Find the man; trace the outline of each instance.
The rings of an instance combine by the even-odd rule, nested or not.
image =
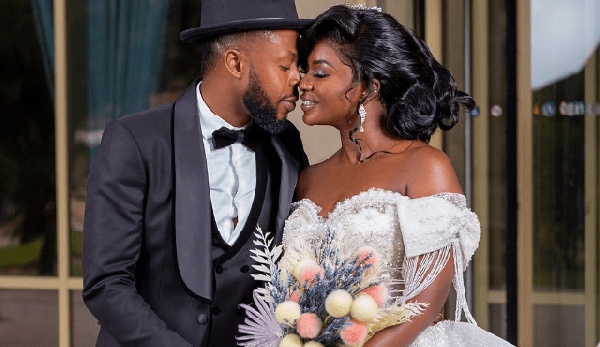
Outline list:
[[[245,318],[237,304],[252,301],[252,290],[258,285],[251,276],[253,263],[250,255],[257,226],[275,233],[276,241],[280,239],[284,221],[287,216],[298,172],[308,164],[297,131],[285,117],[295,106],[300,75],[297,64],[297,33],[313,21],[298,19],[294,0],[203,0],[200,26],[180,33],[183,41],[204,44],[203,77],[183,92],[176,102],[113,121],[107,126],[89,177],[83,243],[84,301],[101,326],[97,346],[236,346],[237,325]]]

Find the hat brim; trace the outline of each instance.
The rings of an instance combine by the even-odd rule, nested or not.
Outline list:
[[[202,27],[192,28],[185,30],[180,33],[180,39],[185,42],[190,43],[201,43],[212,37],[220,35],[246,31],[257,30],[289,29],[296,30],[302,30],[307,28],[314,23],[314,19],[293,19],[271,18],[264,19],[258,19],[234,21],[223,24]]]

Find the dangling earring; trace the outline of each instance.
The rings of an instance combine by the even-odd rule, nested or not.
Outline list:
[[[366,116],[366,111],[362,103],[359,106],[358,113],[359,111],[359,130],[360,132],[364,132],[363,124],[365,120]]]

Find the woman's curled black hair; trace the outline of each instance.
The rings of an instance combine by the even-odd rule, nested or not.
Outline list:
[[[437,61],[425,43],[410,30],[401,25],[390,15],[371,8],[339,5],[332,7],[317,17],[314,24],[306,31],[301,40],[301,66],[306,69],[308,56],[318,42],[329,39],[338,46],[342,61],[348,62],[353,70],[355,83],[363,82],[367,85],[369,93],[373,92],[373,78],[380,82],[379,98],[387,110],[385,125],[391,133],[405,139],[417,139],[427,143],[438,126],[443,130],[450,130],[458,121],[459,104],[463,104],[469,110],[475,106],[474,100],[464,92],[457,90],[455,82],[448,70]]]

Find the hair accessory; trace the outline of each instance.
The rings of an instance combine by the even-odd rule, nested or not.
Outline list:
[[[366,116],[366,111],[363,104],[361,103],[359,106],[358,113],[359,111],[359,119],[360,123],[359,126],[359,130],[360,132],[364,132],[363,124],[365,120]]]
[[[180,32],[180,39],[185,42],[192,43],[201,43],[213,37],[225,34],[254,30],[294,29],[299,30],[308,28],[315,20],[309,19],[299,19],[294,0],[200,0],[201,4],[200,23],[198,27],[188,29]]]
[[[357,10],[370,10],[378,12],[382,12],[382,8],[374,6],[372,7],[368,7],[364,4],[346,4],[346,6],[352,9]]]

